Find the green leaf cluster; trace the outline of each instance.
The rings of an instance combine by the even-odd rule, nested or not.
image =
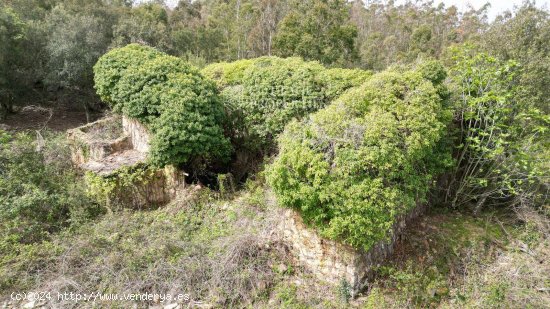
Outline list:
[[[279,139],[280,154],[267,169],[268,180],[281,204],[298,210],[306,222],[315,226],[324,237],[341,241],[354,247],[367,249],[377,242],[388,237],[396,217],[406,212],[425,200],[427,191],[431,187],[434,175],[441,171],[442,164],[435,164],[431,161],[449,162],[449,155],[444,147],[440,147],[441,139],[445,135],[450,116],[446,103],[434,83],[425,77],[429,77],[428,72],[437,77],[442,65],[432,67],[437,72],[430,71],[426,65],[415,71],[388,71],[376,74],[362,85],[351,89],[331,104],[302,122],[295,121],[289,124]],[[442,78],[432,79],[441,82]]]
[[[295,118],[303,117],[326,106],[335,98],[351,87],[359,85],[371,76],[371,72],[358,69],[327,69],[319,63],[314,61],[308,62],[298,58],[261,57],[261,58],[242,60],[230,63],[218,63],[210,65],[202,70],[203,74],[215,80],[217,84],[222,90],[222,96],[230,121],[230,129],[234,140],[243,140],[260,148],[265,148],[270,146],[275,136],[282,132],[286,124]]]
[[[212,159],[225,159],[230,152],[230,145],[224,134],[221,124],[224,120],[223,107],[218,95],[218,91],[214,83],[200,74],[197,69],[178,58],[166,55],[151,48],[133,44],[113,50],[102,56],[94,68],[97,91],[101,98],[112,106],[113,110],[143,122],[152,131],[151,149],[149,160],[158,167],[171,164],[178,165]]]
[[[513,60],[504,61],[477,50],[475,45],[466,44],[450,49],[452,65],[450,72],[454,97],[455,129],[453,135],[457,145],[455,153],[456,161],[456,168],[452,176],[449,190],[452,207],[476,205],[474,211],[478,212],[486,205],[542,205],[545,194],[544,184],[547,172],[547,148],[549,139],[547,131],[549,120],[546,114],[528,101],[521,100],[517,93],[524,90],[522,83],[523,73],[520,64]]]
[[[119,81],[123,76],[126,70],[132,68],[141,66],[146,62],[155,58],[162,54],[155,49],[137,44],[130,44],[122,48],[113,49],[99,59],[94,66],[94,86],[97,93],[103,102],[107,103],[116,111],[121,111],[122,106],[119,102],[114,100],[112,96],[116,95],[117,86]]]

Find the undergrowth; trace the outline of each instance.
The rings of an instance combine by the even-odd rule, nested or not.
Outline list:
[[[135,293],[188,294],[191,302],[218,308],[234,307],[277,308],[517,308],[544,308],[549,302],[550,245],[548,239],[548,218],[530,209],[484,211],[477,216],[444,208],[435,208],[407,228],[391,259],[377,269],[376,279],[357,299],[351,299],[344,281],[337,288],[325,285],[291,259],[286,248],[274,232],[282,210],[272,205],[262,173],[258,173],[236,192],[227,176],[219,176],[228,185],[218,192],[191,185],[178,198],[166,207],[147,211],[123,210],[105,214],[83,215],[75,209],[62,212],[66,221],[31,242],[4,242],[0,259],[0,302],[8,301],[12,292],[49,292],[54,296],[50,305],[65,308],[168,305],[158,299],[130,304],[123,302],[76,302],[56,298],[57,293],[70,292],[116,294]],[[39,159],[53,164],[60,163],[46,147]],[[45,192],[75,198],[67,192],[53,186]],[[31,183],[42,188],[50,182],[35,181]],[[22,216],[19,223],[34,224],[30,219]],[[47,167],[42,174],[55,179]],[[35,149],[28,149],[28,155],[37,156]],[[78,176],[69,173],[71,178],[78,182]],[[5,156],[14,148],[4,148]],[[26,149],[36,145],[18,145]],[[96,208],[91,204],[82,210]],[[21,188],[30,186],[21,181]]]

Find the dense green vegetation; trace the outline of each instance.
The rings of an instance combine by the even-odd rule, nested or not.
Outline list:
[[[2,231],[0,239],[0,254],[4,259],[2,263],[9,261],[12,257],[32,249],[32,244],[49,240],[52,236],[64,229],[76,227],[104,212],[102,208],[95,204],[87,197],[83,181],[77,174],[70,162],[70,155],[63,136],[52,134],[46,134],[47,143],[35,142],[35,135],[24,133],[10,134],[0,130],[0,230]],[[0,287],[5,288],[8,283],[0,279]]]
[[[170,164],[179,165],[214,159],[225,159],[230,153],[229,141],[223,136],[222,122],[224,117],[223,110],[214,83],[204,78],[197,69],[178,58],[158,52],[151,48],[132,44],[122,48],[113,50],[101,57],[94,68],[96,85],[99,95],[110,104],[113,110],[141,121],[150,128],[152,133],[150,161],[153,165],[162,166]]]
[[[349,91],[326,108],[313,115],[310,119],[301,123],[295,122],[288,127],[279,142],[280,153],[268,172],[270,181],[282,204],[299,210],[306,222],[311,222],[320,229],[322,235],[343,241],[351,245],[367,249],[376,242],[387,237],[396,217],[425,202],[426,195],[439,166],[451,160],[437,147],[450,120],[448,108],[432,82],[424,78],[421,73],[413,71],[390,71],[375,75],[364,84]],[[432,66],[433,71],[418,70],[436,78],[432,81],[437,85],[446,77],[442,66]]]
[[[357,69],[327,69],[317,62],[306,62],[298,58],[261,57],[228,63],[216,63],[205,67],[202,71],[205,75],[215,80],[221,89],[221,94],[230,122],[230,130],[232,138],[238,147],[245,147],[250,151],[264,151],[270,148],[275,136],[283,131],[284,127],[290,120],[303,117],[326,106],[330,101],[346,90],[354,86],[358,86],[370,76],[370,72]]]
[[[489,22],[486,7],[459,12],[456,8],[421,1],[399,5],[393,1],[293,0],[180,0],[174,8],[161,1],[101,0],[17,0],[0,2],[0,120],[12,117],[32,122],[23,106],[57,108],[122,114],[145,123],[152,134],[149,164],[116,171],[124,183],[84,174],[72,165],[63,133],[47,131],[47,123],[34,132],[0,124],[0,303],[11,291],[75,291],[113,293],[190,293],[192,300],[216,307],[348,308],[479,307],[543,307],[549,303],[550,210],[548,200],[550,169],[550,13],[529,1]],[[292,261],[275,228],[284,214],[279,206],[293,208],[322,236],[364,250],[389,237],[397,218],[420,204],[429,204],[428,214],[407,230],[389,262],[375,270],[375,279],[363,297],[350,300],[349,285],[344,280],[339,288],[326,287]],[[189,184],[180,197],[165,207],[129,210],[112,204],[106,212],[101,197],[124,190],[125,179],[148,178],[151,169],[173,164],[206,183]],[[126,303],[70,303],[59,299],[51,304],[59,307],[130,306]]]
[[[163,1],[100,0],[15,0],[1,2],[0,7],[0,89],[1,114],[7,113],[31,99],[59,102],[65,100],[76,108],[97,109],[101,106],[93,88],[93,66],[99,57],[112,48],[125,46],[130,43],[139,43],[182,58],[200,66],[207,63],[238,60],[263,56],[299,56],[307,60],[316,60],[327,66],[354,67],[370,70],[381,70],[396,62],[414,62],[417,57],[440,57],[449,45],[476,39],[502,57],[525,61],[530,73],[524,75],[523,86],[538,93],[537,99],[547,100],[548,96],[544,94],[548,81],[543,73],[548,73],[548,52],[540,42],[546,42],[548,37],[547,13],[527,4],[517,12],[517,17],[507,14],[490,25],[486,18],[487,8],[459,12],[456,7],[432,6],[429,2],[398,5],[392,2],[369,1],[366,5],[362,1],[322,0],[301,1],[287,0],[250,0],[178,1],[176,7],[167,7]]]
[[[548,115],[544,115],[541,110],[520,99],[522,73],[516,61],[501,61],[485,53],[473,50],[471,46],[451,50],[454,65],[451,69],[452,85],[456,99],[454,108],[456,130],[453,134],[456,143],[455,170],[451,177],[449,196],[452,207],[460,207],[470,203],[476,203],[475,211],[488,204],[505,205],[540,205],[542,188],[546,176],[541,156],[548,151],[544,149],[548,144]]]

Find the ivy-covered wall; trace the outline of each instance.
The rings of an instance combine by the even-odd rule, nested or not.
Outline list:
[[[357,248],[369,249],[375,243],[388,237],[396,217],[407,212],[425,199],[434,177],[450,160],[448,151],[440,145],[445,134],[450,117],[441,83],[446,75],[444,69],[436,63],[428,63],[416,70],[399,69],[376,74],[361,86],[352,89],[328,106],[303,121],[293,121],[279,139],[279,154],[267,171],[268,179],[282,205],[296,209],[302,216],[307,224],[313,225],[326,238],[338,240]]]
[[[87,194],[109,210],[118,210],[124,207],[137,208],[152,208],[165,204],[175,197],[178,190],[182,189],[185,184],[183,172],[171,166],[162,168],[158,168],[143,163],[132,166],[121,167],[109,175],[101,175],[90,171],[86,172],[85,177],[87,185]]]
[[[226,159],[230,153],[230,144],[223,131],[222,124],[224,120],[223,108],[215,83],[205,77],[195,68],[178,58],[161,53],[152,48],[135,44],[131,44],[125,47],[112,50],[101,57],[94,67],[94,77],[96,89],[101,98],[111,106],[114,111],[139,120],[149,128],[152,134],[150,151],[148,159],[154,166],[177,165],[214,159]]]

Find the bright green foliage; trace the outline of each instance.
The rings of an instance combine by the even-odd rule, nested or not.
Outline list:
[[[221,125],[224,117],[221,103],[214,83],[206,79],[194,68],[178,58],[166,55],[149,48],[133,44],[112,51],[103,56],[95,67],[96,77],[96,87],[100,96],[110,103],[114,110],[141,121],[148,126],[152,133],[150,160],[154,165],[161,166],[170,164],[179,165],[207,159],[226,158],[230,151],[229,142],[225,139]]]
[[[223,90],[222,95],[231,123],[230,125],[234,140],[242,139],[256,147],[264,147],[270,145],[274,137],[281,132],[286,124],[295,118],[300,118],[325,106],[332,100],[350,88],[361,84],[372,74],[368,71],[345,69],[326,69],[317,62],[306,62],[298,58],[261,57],[256,59],[242,60],[230,63],[211,64],[202,70],[204,74],[214,79]]]
[[[209,65],[200,71],[201,73],[210,78],[216,81],[217,85],[220,87],[224,87],[232,85],[237,85],[241,83],[244,79],[246,70],[250,67],[255,63],[257,59],[244,59],[228,63],[226,62],[214,63]]]
[[[113,49],[101,57],[94,66],[94,78],[95,88],[102,101],[110,104],[114,111],[122,111],[122,105],[117,103],[112,97],[115,93],[118,82],[124,75],[126,70],[132,67],[137,67],[150,60],[159,56],[161,53],[153,48],[137,44],[130,44],[123,48]]]
[[[487,204],[505,204],[519,206],[538,204],[536,200],[545,196],[538,196],[547,171],[543,165],[549,160],[542,158],[547,151],[549,118],[527,102],[517,103],[518,79],[522,78],[516,61],[501,61],[484,53],[477,52],[473,46],[466,45],[457,47],[451,50],[453,65],[451,75],[454,82],[456,128],[455,137],[457,141],[456,164],[449,190],[453,207],[475,205],[476,213]]]
[[[387,237],[397,215],[402,214],[424,201],[434,175],[438,171],[430,160],[446,158],[438,146],[450,117],[436,88],[417,71],[386,72],[375,75],[360,87],[353,88],[327,107],[312,115],[308,121],[291,123],[281,136],[279,142],[280,154],[268,169],[268,179],[282,205],[298,210],[307,223],[315,225],[323,236],[342,241],[355,247],[369,248],[376,242]]]
[[[334,68],[325,70],[321,73],[319,78],[323,83],[325,88],[324,91],[326,96],[331,99],[336,98],[340,95],[346,90],[350,88],[358,86],[364,83],[372,74],[372,72],[359,69],[351,69]]]

